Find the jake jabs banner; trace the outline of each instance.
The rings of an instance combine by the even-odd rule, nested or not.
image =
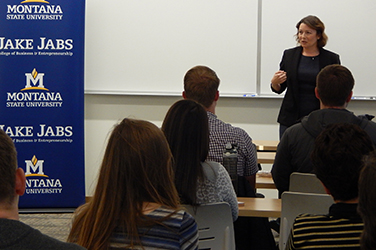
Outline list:
[[[76,207],[84,202],[85,195],[84,184],[84,34],[85,0],[0,0],[0,129],[4,130],[14,141],[18,154],[18,166],[24,169],[26,176],[26,192],[20,199],[20,207],[27,208],[61,208]]]

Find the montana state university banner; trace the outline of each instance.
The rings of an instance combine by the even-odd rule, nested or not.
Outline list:
[[[0,0],[0,129],[4,130],[14,141],[18,154],[18,166],[24,169],[26,176],[26,192],[20,199],[20,207],[27,208],[67,208],[76,207],[84,202],[85,193],[84,176],[84,32],[85,0]]]

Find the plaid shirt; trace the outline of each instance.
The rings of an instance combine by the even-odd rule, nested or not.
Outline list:
[[[256,149],[249,135],[242,129],[223,122],[217,118],[217,116],[207,110],[208,119],[209,123],[210,137],[210,145],[209,154],[207,160],[218,162],[223,164],[223,154],[225,149],[225,145],[229,142],[233,144],[237,144],[238,148],[238,153],[237,172],[239,176],[250,176],[255,174],[258,172],[257,159]]]

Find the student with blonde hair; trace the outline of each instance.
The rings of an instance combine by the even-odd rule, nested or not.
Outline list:
[[[161,130],[151,123],[146,121],[130,119],[125,118],[120,124],[116,125],[110,136],[104,156],[95,192],[91,200],[77,210],[76,214],[68,240],[93,250],[110,249],[197,249],[198,241],[197,226],[192,216],[179,208],[179,198],[173,180],[172,157],[168,144]]]

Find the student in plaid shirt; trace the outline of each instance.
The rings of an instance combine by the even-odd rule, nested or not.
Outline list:
[[[183,95],[184,99],[191,99],[203,105],[206,109],[208,117],[210,133],[210,146],[208,158],[207,160],[215,161],[223,164],[223,154],[227,143],[235,144],[237,145],[238,155],[237,170],[238,176],[244,176],[253,188],[255,188],[255,176],[258,171],[256,150],[249,135],[243,129],[233,126],[218,119],[215,113],[216,104],[219,98],[219,93],[218,89],[220,81],[215,72],[211,69],[205,66],[196,66],[189,70],[184,77],[184,90]]]

